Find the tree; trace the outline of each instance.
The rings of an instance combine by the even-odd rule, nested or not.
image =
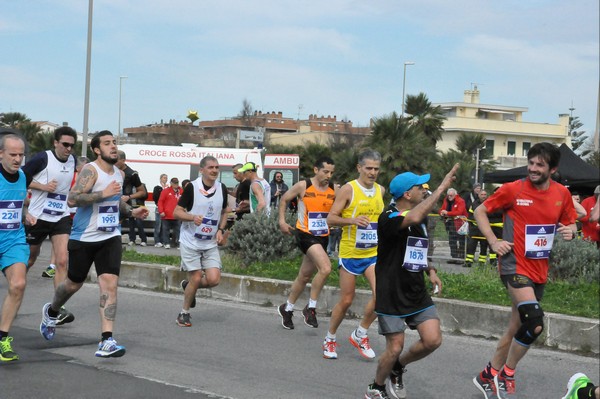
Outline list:
[[[372,135],[367,139],[365,144],[371,148],[381,153],[382,157],[382,166],[379,176],[378,182],[387,188],[395,175],[402,172],[409,171],[416,173],[427,173],[430,165],[434,164],[437,156],[435,146],[431,144],[431,140],[417,125],[410,123],[410,120],[401,117],[394,112],[390,115],[374,119]]]
[[[9,112],[0,114],[0,122],[5,125],[12,128],[17,128],[22,123],[30,120],[27,115],[19,112]]]
[[[577,153],[583,158],[584,158],[594,150],[587,148],[586,143],[588,142],[589,138],[584,130],[578,131],[583,125],[583,123],[579,121],[579,117],[569,117],[569,133],[571,137],[571,142],[573,151]]]
[[[420,93],[416,96],[408,95],[407,94],[405,112],[411,115],[408,118],[418,129],[424,133],[434,147],[436,146],[437,141],[441,140],[444,131],[443,126],[444,120],[446,119],[440,106],[432,107],[432,104],[424,93]]]
[[[243,127],[255,128],[264,125],[264,118],[257,118],[257,117],[250,102],[246,99],[243,100],[242,108],[237,116],[241,120]]]

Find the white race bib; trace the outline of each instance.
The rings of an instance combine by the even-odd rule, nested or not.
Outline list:
[[[525,244],[525,257],[532,259],[544,259],[549,258],[553,243],[556,226],[554,225],[526,225]]]
[[[0,201],[0,230],[15,230],[19,229],[21,225],[23,201]]]
[[[97,221],[97,230],[102,231],[109,232],[113,232],[119,225],[119,207],[116,203],[112,205],[99,206]]]
[[[355,248],[362,249],[366,249],[375,247],[378,243],[377,227],[378,223],[376,222],[370,222],[367,227],[357,227],[356,234],[356,239]]]
[[[209,218],[203,217],[201,224],[198,226],[196,228],[194,235],[197,239],[204,240],[211,240],[216,234],[218,230],[218,220],[211,219]]]
[[[406,250],[402,267],[411,272],[419,272],[427,269],[428,267],[427,261],[428,243],[428,239],[426,238],[408,236]]]
[[[63,215],[67,207],[67,196],[62,194],[51,193],[47,193],[47,196],[42,213],[54,216]]]
[[[323,212],[308,212],[308,221],[309,231],[311,235],[318,236],[323,236],[327,234],[329,230],[326,219],[329,213]]]

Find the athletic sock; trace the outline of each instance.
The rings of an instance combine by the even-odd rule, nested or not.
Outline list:
[[[336,334],[332,334],[328,331],[326,336],[326,340],[329,341],[336,341]]]
[[[294,307],[294,304],[293,304],[288,301],[286,303],[285,311],[288,312],[293,311]]]
[[[1,339],[8,336],[8,332],[6,331],[0,331],[0,339]]]
[[[505,375],[508,377],[513,378],[515,373],[515,369],[512,369],[505,365],[504,364],[503,371],[504,375]]]
[[[181,313],[188,314],[189,314],[189,309],[187,310],[182,308],[182,309]]]
[[[368,330],[359,325],[357,329],[355,331],[356,335],[358,338],[362,338],[366,336],[367,336]]]
[[[103,341],[108,339],[112,337],[112,332],[110,331],[106,331],[108,332],[102,332],[102,335],[101,340]]]
[[[60,312],[60,310],[58,311],[53,310],[51,306],[48,309],[48,315],[53,318],[57,318]]]
[[[400,360],[396,360],[396,361],[392,369],[392,372],[396,374],[400,374],[403,372],[404,366],[398,361]]]
[[[309,298],[308,308],[316,308],[317,304],[317,300],[313,300],[312,297],[310,300]]]
[[[488,362],[482,373],[485,378],[491,379],[497,375],[499,371],[499,370],[494,369],[491,365],[491,362]]]

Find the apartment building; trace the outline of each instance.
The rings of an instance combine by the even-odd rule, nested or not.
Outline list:
[[[559,145],[563,143],[571,145],[570,138],[568,134],[569,124],[569,114],[560,114],[555,124],[548,123],[524,122],[523,115],[529,108],[523,107],[484,104],[480,104],[480,93],[476,85],[470,90],[465,90],[463,102],[435,103],[431,105],[441,107],[447,119],[444,123],[443,127],[445,131],[442,140],[438,142],[437,148],[444,153],[450,149],[456,149],[455,143],[457,138],[462,134],[482,134],[485,138],[485,151],[495,160],[499,162],[498,169],[506,169],[525,165],[527,152],[531,146],[539,142],[551,142]]]

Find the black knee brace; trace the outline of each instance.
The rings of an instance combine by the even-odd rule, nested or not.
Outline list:
[[[537,301],[532,303],[525,303],[518,306],[518,309],[522,325],[515,335],[514,338],[521,344],[527,347],[533,343],[542,332],[544,326],[543,319],[544,313],[539,303]],[[539,332],[535,332],[538,327],[540,327]]]

